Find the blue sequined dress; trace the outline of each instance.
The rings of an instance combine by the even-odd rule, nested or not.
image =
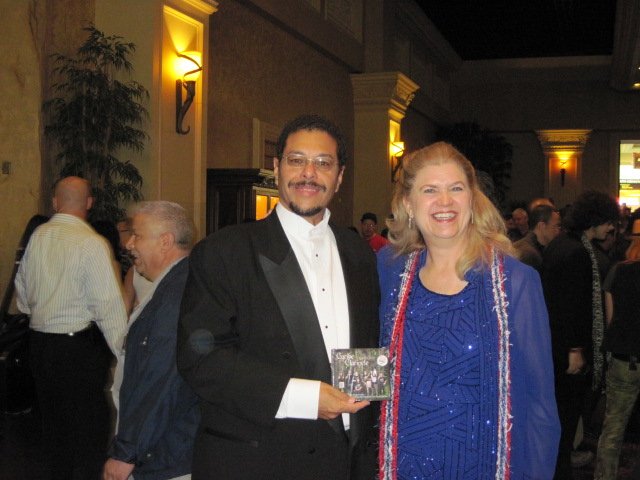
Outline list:
[[[498,339],[497,324],[492,309],[492,293],[489,273],[472,270],[464,277],[468,284],[456,295],[442,295],[426,290],[416,274],[409,296],[405,318],[398,417],[397,479],[495,479],[498,411]],[[545,479],[553,476],[559,433],[559,424],[555,407],[548,321],[538,275],[534,270],[511,258],[505,258],[505,272],[511,335],[511,396],[513,427],[511,431],[510,470],[512,479],[530,478]],[[382,300],[380,312],[381,326],[381,345],[389,346],[400,282],[406,257],[395,257],[388,247],[378,255]],[[422,252],[419,265],[424,265],[427,252]]]
[[[413,284],[406,313],[400,389],[398,455],[398,479],[466,479],[473,480],[490,477],[494,468],[495,458],[490,449],[482,448],[480,440],[494,435],[492,422],[488,419],[496,416],[486,414],[496,407],[494,385],[481,379],[484,347],[481,333],[488,328],[485,319],[477,315],[478,278],[476,274],[461,292],[454,295],[442,295],[427,290],[417,278]]]

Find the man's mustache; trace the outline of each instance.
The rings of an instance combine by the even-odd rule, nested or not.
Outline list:
[[[298,182],[289,182],[289,187],[291,187],[295,188],[300,187],[311,186],[323,190],[321,191],[325,191],[327,190],[326,186],[322,185],[319,184],[313,181],[300,181]]]

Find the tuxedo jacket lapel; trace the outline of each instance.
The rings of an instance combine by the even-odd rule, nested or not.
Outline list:
[[[272,213],[266,222],[268,226],[268,239],[264,243],[267,247],[264,252],[259,252],[258,257],[269,287],[277,302],[295,348],[297,357],[308,379],[315,379],[331,384],[331,369],[317,315],[301,269],[276,214]],[[339,434],[344,435],[344,426],[340,415],[334,419],[328,421],[329,425]]]
[[[340,257],[347,294],[349,315],[350,345],[351,348],[360,347],[367,344],[364,340],[364,333],[366,329],[360,328],[362,320],[359,314],[358,304],[360,297],[360,291],[359,282],[363,274],[358,267],[353,261],[348,244],[343,236],[345,232],[332,226]]]
[[[264,251],[259,252],[258,257],[270,289],[276,300],[294,345],[300,364],[308,378],[321,380],[331,384],[331,372],[322,334],[311,296],[308,290],[304,277],[294,253],[275,213],[267,219],[268,227],[268,239],[262,239],[262,243],[267,246]]]
[[[258,257],[270,288],[277,302],[293,342],[299,362],[308,378],[331,382],[330,368],[317,316],[302,273],[292,249],[282,263],[277,264],[262,254]]]

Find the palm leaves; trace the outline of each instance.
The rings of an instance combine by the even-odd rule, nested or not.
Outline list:
[[[132,72],[132,65],[128,58],[135,50],[135,44],[125,42],[119,36],[108,36],[91,26],[84,29],[88,32],[88,38],[78,50],[75,58],[54,53],[54,73],[62,79],[53,86],[55,97],[45,102],[44,107],[49,116],[49,121],[45,128],[46,135],[53,140],[57,148],[55,158],[61,164],[60,177],[75,175],[85,178],[91,183],[95,200],[91,214],[92,220],[106,219],[114,221],[122,218],[124,212],[120,205],[125,201],[140,201],[142,180],[137,168],[131,162],[119,160],[116,155],[124,150],[142,151],[148,134],[139,128],[148,115],[141,102],[148,99],[148,92],[142,85],[134,81],[125,82],[117,79]]]

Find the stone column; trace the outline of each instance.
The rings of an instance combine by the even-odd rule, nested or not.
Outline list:
[[[380,230],[385,226],[383,220],[390,212],[390,203],[393,190],[392,175],[392,161],[389,150],[390,141],[401,141],[401,122],[419,86],[401,72],[382,72],[376,73],[351,75],[354,95],[354,158],[352,162],[354,173],[353,225],[359,225],[359,219],[363,212],[368,211],[377,213]]]

